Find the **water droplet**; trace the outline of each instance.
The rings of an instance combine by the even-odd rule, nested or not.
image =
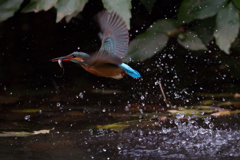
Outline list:
[[[146,99],[145,98],[142,94],[141,99],[142,100]]]
[[[177,119],[181,119],[184,118],[184,114],[178,113],[176,113],[176,117]]]
[[[102,112],[106,112],[106,110],[107,109],[103,108]]]
[[[205,124],[209,124],[211,119],[211,117],[208,117],[204,118],[204,120]]]
[[[61,105],[61,103],[57,102],[56,105],[58,107],[62,106]]]
[[[212,124],[211,122],[209,125],[209,128],[213,128],[214,126],[213,122]]]
[[[30,119],[30,115],[26,115],[24,118],[25,120],[29,120]]]
[[[168,54],[168,57],[171,59],[174,57],[170,54]]]
[[[82,100],[83,98],[83,93],[81,92],[80,91],[79,96]]]

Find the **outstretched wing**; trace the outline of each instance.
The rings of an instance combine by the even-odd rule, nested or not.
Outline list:
[[[91,67],[96,67],[97,69],[97,67],[102,65],[111,64],[116,66],[120,66],[118,65],[122,64],[122,59],[116,55],[114,54],[109,54],[108,51],[104,50],[100,50],[100,51],[96,53],[91,56],[84,59],[84,60],[86,63],[87,64]]]
[[[105,10],[97,14],[97,19],[101,29],[102,33],[102,44],[100,50],[106,50],[108,53],[117,55],[118,56],[122,58],[125,57],[126,54],[128,49],[128,45],[129,39],[128,30],[125,22],[120,16],[113,12],[111,13]]]

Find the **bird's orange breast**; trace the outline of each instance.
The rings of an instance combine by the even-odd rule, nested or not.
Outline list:
[[[113,66],[104,66],[94,67],[82,66],[85,70],[95,75],[105,77],[114,77],[119,75],[123,72],[122,69],[116,66],[117,67]]]

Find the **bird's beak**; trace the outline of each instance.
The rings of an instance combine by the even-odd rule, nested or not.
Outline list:
[[[75,58],[72,58],[68,56],[61,56],[63,57],[59,57],[51,59],[52,62],[58,62],[59,60],[62,61],[70,61],[74,59]]]

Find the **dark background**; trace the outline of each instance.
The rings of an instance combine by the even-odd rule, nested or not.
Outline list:
[[[3,91],[10,88],[39,90],[45,88],[50,88],[53,90],[61,90],[65,88],[85,88],[104,87],[107,89],[115,88],[128,89],[137,88],[143,91],[151,91],[154,87],[156,81],[161,81],[168,96],[171,96],[171,93],[180,91],[187,88],[196,92],[223,92],[227,91],[234,92],[239,76],[238,70],[239,66],[238,59],[238,55],[235,51],[229,56],[222,52],[213,44],[207,47],[212,52],[194,52],[186,50],[177,44],[176,40],[172,38],[164,49],[151,58],[143,62],[133,63],[128,64],[140,72],[143,78],[138,79],[133,79],[129,77],[119,80],[94,76],[75,64],[70,62],[64,62],[65,74],[60,78],[62,70],[57,63],[53,63],[49,60],[53,58],[69,54],[75,51],[83,51],[90,54],[98,49],[101,43],[98,37],[99,28],[97,23],[94,21],[94,17],[99,11],[103,10],[103,6],[100,0],[89,0],[84,9],[78,17],[73,19],[67,24],[64,19],[59,23],[55,23],[56,17],[56,10],[52,9],[46,12],[42,11],[38,13],[21,13],[21,9],[29,2],[26,0],[22,5],[20,10],[12,17],[0,24],[0,59],[1,63],[0,74],[0,83]],[[138,34],[143,32],[154,22],[158,19],[169,18],[176,18],[177,12],[181,2],[177,0],[167,1],[156,1],[156,2],[150,14],[138,0],[132,0],[132,12],[130,36],[130,41]]]

